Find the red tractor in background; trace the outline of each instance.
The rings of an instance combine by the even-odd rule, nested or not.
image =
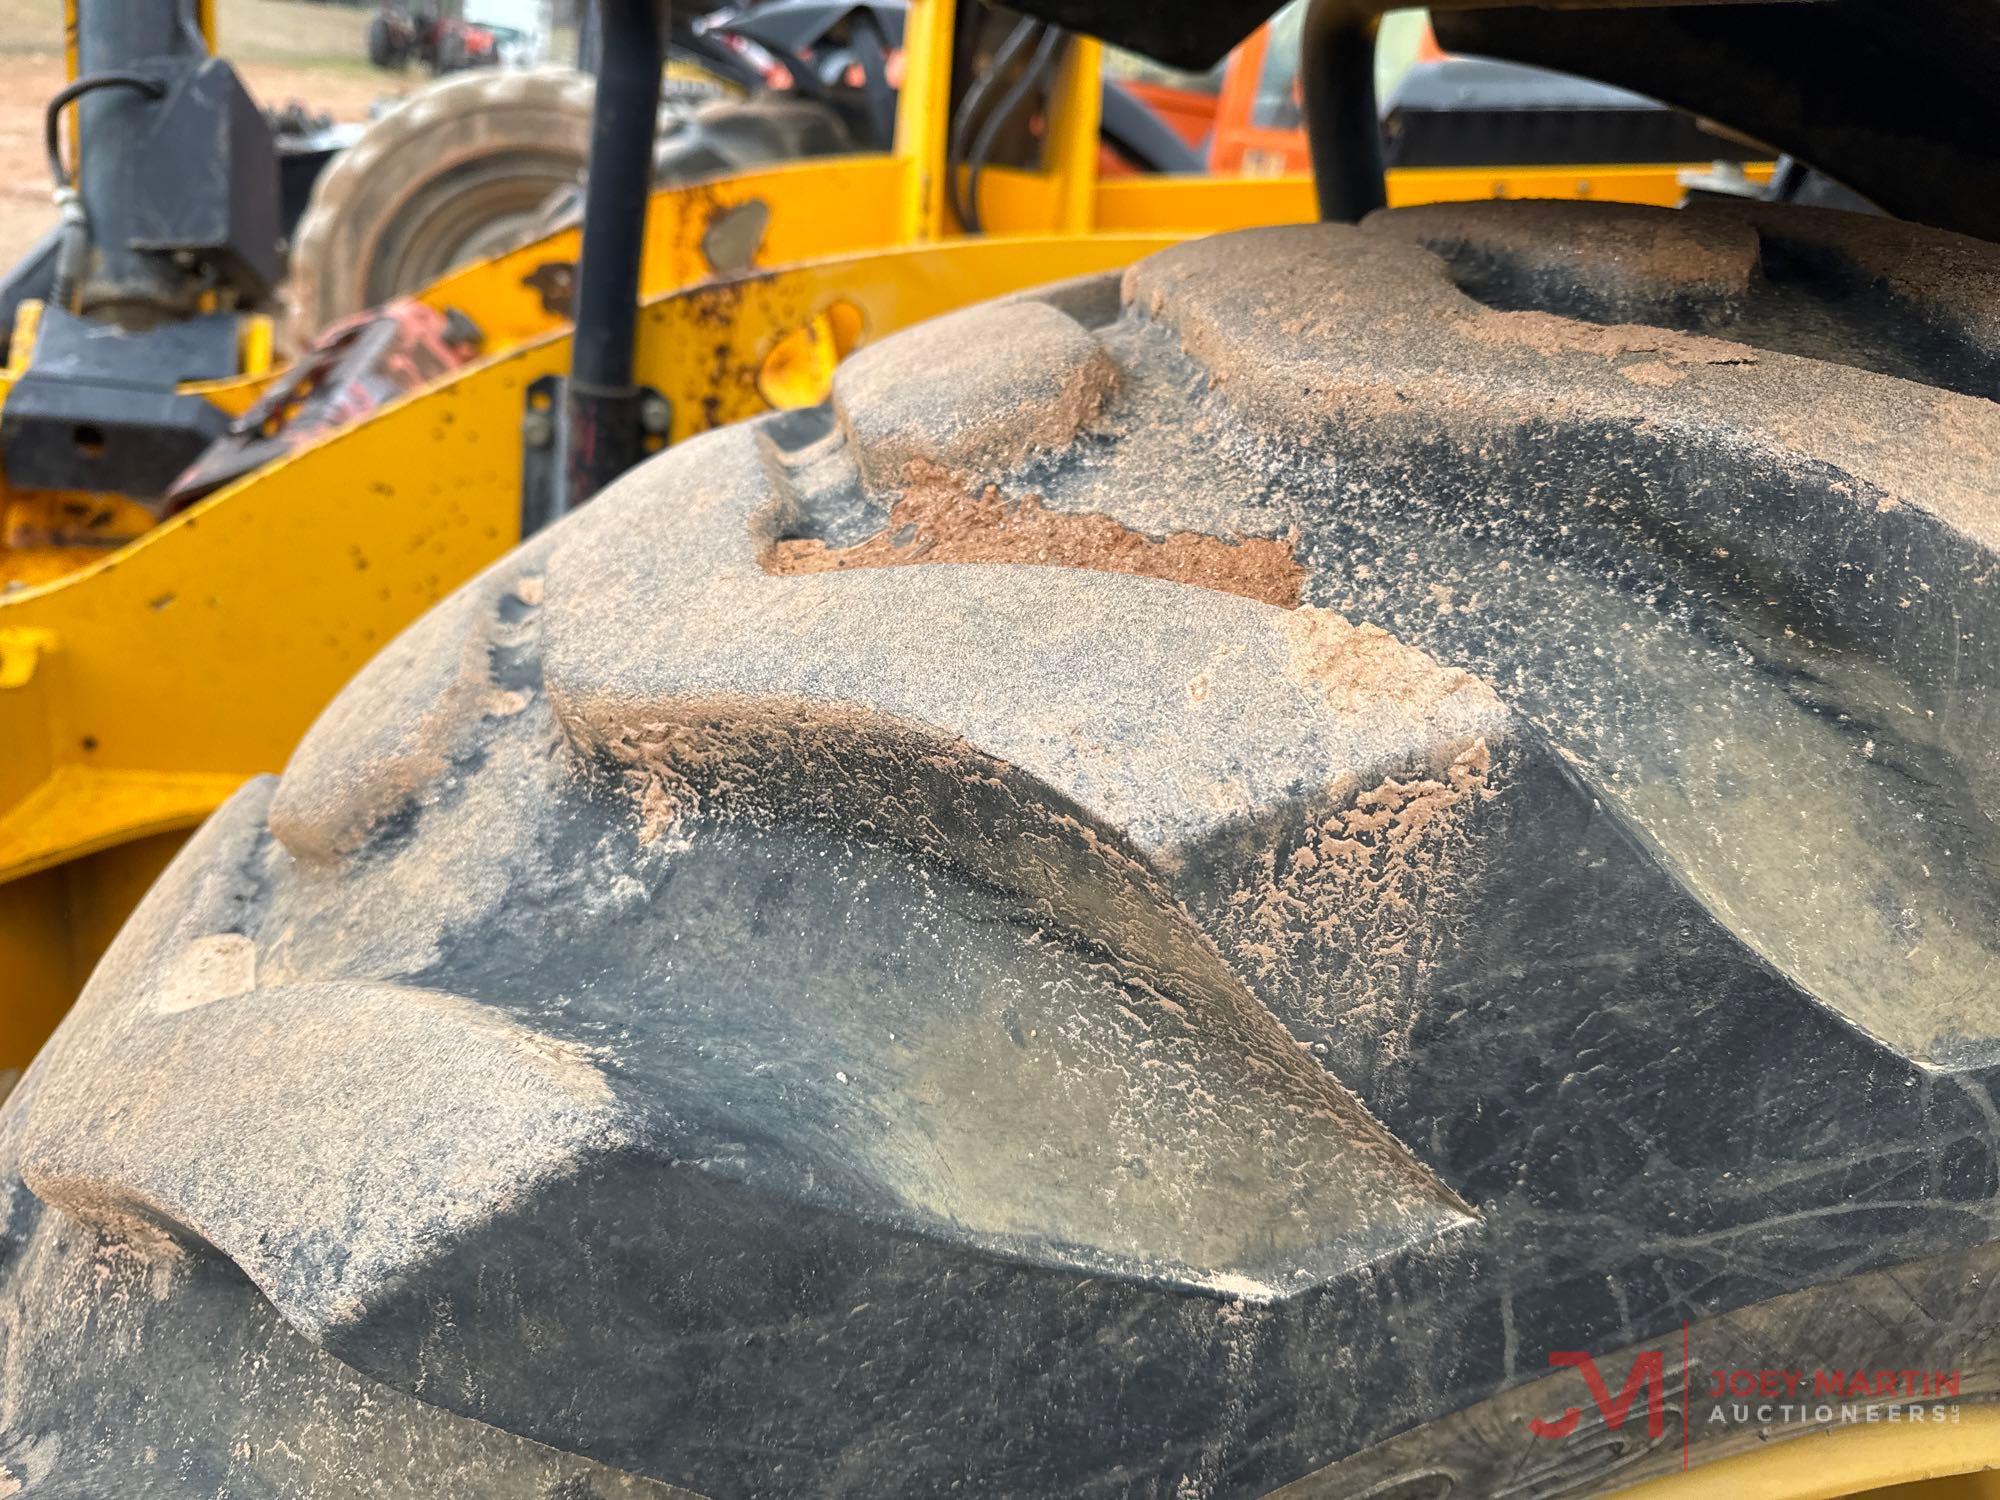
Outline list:
[[[463,14],[462,4],[448,0],[441,6],[411,10],[385,2],[371,20],[367,36],[368,59],[375,67],[402,72],[414,61],[436,76],[473,68],[494,67],[515,59],[508,55],[529,42],[529,33],[522,28],[497,24],[486,18],[470,19]]]

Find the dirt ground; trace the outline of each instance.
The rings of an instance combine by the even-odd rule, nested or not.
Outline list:
[[[301,3],[297,0],[217,0],[220,49],[236,63],[258,102],[277,107],[294,100],[341,121],[366,119],[375,101],[399,96],[421,82],[421,75],[379,73],[365,62],[365,29],[373,7]],[[55,220],[42,142],[44,102],[64,83],[60,5],[53,0],[7,0],[0,4],[0,270],[12,264]]]

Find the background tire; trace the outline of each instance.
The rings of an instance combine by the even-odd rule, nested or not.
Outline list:
[[[496,253],[533,236],[549,197],[582,178],[587,163],[592,84],[587,77],[566,69],[467,72],[428,86],[380,118],[321,175],[293,241],[286,299],[288,339],[302,348],[322,329],[341,318],[421,288],[455,266]]]

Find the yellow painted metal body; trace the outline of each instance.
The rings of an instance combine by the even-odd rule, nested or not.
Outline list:
[[[1968,1401],[1959,1408],[1959,1420],[1951,1423],[1856,1423],[1825,1432],[1774,1442],[1682,1472],[1665,1475],[1619,1491],[1615,1500],[1844,1500],[2000,1500],[2000,1405]]]

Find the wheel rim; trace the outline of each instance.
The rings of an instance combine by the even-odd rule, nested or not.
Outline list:
[[[493,255],[533,236],[549,195],[581,176],[581,162],[555,152],[513,152],[462,164],[423,185],[378,242],[365,271],[366,300],[372,305],[418,289],[455,267]]]

